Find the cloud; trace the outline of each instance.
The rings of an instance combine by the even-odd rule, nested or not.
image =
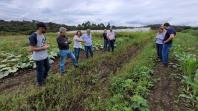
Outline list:
[[[185,25],[198,26],[198,15],[196,12],[198,9],[198,1],[196,0],[180,1],[182,0],[163,0],[165,1],[157,0],[109,0],[83,0],[85,1],[79,0],[0,0],[0,19],[9,20],[38,20],[48,22],[54,22],[63,24],[74,25],[87,21],[98,23],[102,22],[106,23],[111,22],[111,24],[115,25],[138,26],[146,25],[151,24],[157,24],[165,22],[169,22],[175,25]]]

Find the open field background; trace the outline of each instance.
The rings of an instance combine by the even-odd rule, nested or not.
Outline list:
[[[116,51],[112,53],[102,51],[103,38],[100,32],[93,32],[94,48],[94,58],[87,60],[83,57],[83,50],[81,54],[80,67],[77,69],[73,68],[70,63],[68,63],[67,70],[67,74],[65,77],[61,77],[57,74],[58,70],[57,60],[58,60],[57,54],[56,33],[47,33],[47,40],[50,45],[49,51],[52,64],[52,68],[46,86],[41,88],[34,87],[34,70],[32,70],[34,63],[30,57],[31,52],[28,51],[28,38],[26,35],[8,36],[10,35],[0,36],[0,77],[4,79],[0,79],[0,111],[60,111],[125,111],[188,111],[192,111],[198,109],[198,74],[197,70],[198,66],[198,30],[185,30],[178,33],[171,51],[170,67],[166,68],[163,67],[160,62],[156,61],[154,40],[155,36],[155,31],[141,32],[117,32]],[[69,35],[72,39],[74,33],[69,33]]]

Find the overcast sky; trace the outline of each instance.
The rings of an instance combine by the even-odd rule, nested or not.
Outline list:
[[[75,25],[86,21],[90,21],[96,23],[107,23],[109,22],[114,25],[138,26],[143,25],[164,23],[165,22],[169,22],[175,25],[183,25],[198,26],[198,0],[0,0],[0,19],[7,20],[37,20],[47,22],[52,22],[71,25]]]

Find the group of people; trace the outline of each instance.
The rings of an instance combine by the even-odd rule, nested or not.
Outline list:
[[[176,30],[168,23],[166,23],[160,27],[158,32],[156,36],[156,45],[157,55],[159,60],[162,61],[163,65],[166,67],[168,66],[168,62],[170,49],[172,46],[173,39],[176,37]]]
[[[78,62],[80,55],[80,51],[82,47],[82,43],[84,44],[85,52],[86,57],[89,58],[90,56],[93,57],[92,43],[92,39],[91,30],[87,29],[87,30],[83,35],[81,31],[77,31],[73,38],[74,46],[74,52],[70,50],[70,45],[72,41],[71,41],[67,35],[67,29],[63,27],[59,27],[59,33],[57,38],[57,42],[59,50],[60,62],[59,61],[60,70],[60,74],[64,76],[65,70],[65,62],[67,58],[71,58],[71,59],[73,63],[74,67],[78,68]],[[37,80],[37,84],[38,86],[42,86],[44,84],[49,72],[50,68],[50,66],[48,58],[48,51],[49,46],[46,41],[46,39],[44,35],[46,33],[47,29],[46,25],[43,23],[38,23],[36,32],[30,35],[29,39],[30,49],[32,52],[32,57],[35,62],[36,62]],[[166,23],[160,27],[158,32],[156,36],[156,44],[157,54],[160,61],[166,66],[168,65],[169,51],[172,46],[172,42],[176,35],[176,31],[175,30],[169,23]],[[115,33],[111,28],[110,31],[104,30],[103,36],[104,40],[104,51],[114,51],[114,45],[116,38]]]
[[[116,39],[115,33],[111,28],[109,32],[106,31],[108,30],[105,29],[103,34],[104,42],[104,51],[108,51],[106,50],[110,51],[110,49],[113,53],[114,52],[115,40],[116,40],[115,37]]]
[[[76,32],[73,39],[74,47],[74,52],[70,50],[70,45],[72,42],[67,35],[67,29],[64,27],[60,27],[59,30],[57,40],[57,42],[59,50],[60,61],[59,64],[60,70],[60,74],[63,75],[65,74],[65,62],[67,58],[70,58],[72,61],[75,68],[77,68],[80,55],[81,47],[82,49],[82,44],[84,44],[86,58],[93,57],[92,40],[91,30],[89,28],[83,35],[82,32],[80,30]],[[30,35],[29,39],[30,49],[32,52],[32,57],[33,59],[36,63],[37,81],[36,81],[38,86],[42,86],[45,82],[46,79],[48,75],[49,69],[50,71],[50,66],[48,58],[48,54],[47,49],[48,51],[49,46],[46,41],[46,39],[44,35],[46,33],[47,29],[46,25],[42,22],[37,24],[37,31]],[[104,50],[112,51],[113,52],[114,51],[115,35],[115,34],[111,28],[110,31],[104,30],[103,36],[104,38]]]

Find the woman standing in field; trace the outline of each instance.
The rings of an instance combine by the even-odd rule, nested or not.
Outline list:
[[[163,42],[166,32],[163,26],[162,25],[159,29],[159,30],[156,36],[156,45],[157,55],[160,60],[162,60],[162,52],[163,46]]]
[[[78,63],[80,52],[81,47],[82,48],[81,42],[85,42],[81,39],[82,34],[81,31],[77,31],[75,35],[74,36],[73,41],[74,39],[74,54],[76,58],[76,59]]]

